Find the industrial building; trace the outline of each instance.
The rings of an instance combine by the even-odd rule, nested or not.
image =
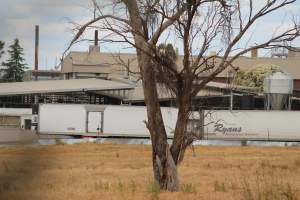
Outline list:
[[[133,133],[145,137],[146,128],[141,120],[146,118],[146,112],[143,87],[140,78],[136,54],[120,53],[108,53],[102,52],[98,43],[98,33],[95,31],[95,43],[85,52],[69,52],[61,63],[61,70],[38,70],[38,36],[36,42],[35,63],[34,70],[27,71],[24,76],[24,82],[8,83],[0,83],[0,123],[0,127],[16,127],[24,129],[34,129],[40,132],[45,127],[45,134],[59,134],[92,135],[103,133],[128,134]],[[202,89],[193,100],[190,110],[204,113],[210,110],[300,110],[300,70],[298,66],[300,62],[300,53],[292,51],[283,51],[275,50],[270,57],[258,57],[258,51],[252,51],[250,57],[240,57],[233,63],[233,67],[224,71]],[[224,127],[218,134],[224,137],[224,130],[229,133],[233,132],[231,139],[249,138],[248,133],[258,134],[256,130],[252,130],[252,126],[246,124],[247,120],[252,120],[255,127],[257,126],[262,135],[254,135],[252,139],[270,139],[299,140],[299,136],[292,131],[286,138],[277,133],[283,130],[278,127],[270,132],[269,131],[272,120],[268,121],[268,125],[260,127],[260,120],[255,116],[270,116],[274,114],[264,111],[239,111],[239,118],[233,117],[234,112],[216,111],[220,115],[224,112],[228,120],[241,125],[236,127],[228,127],[224,124],[218,125]],[[254,88],[232,84],[232,78],[229,74],[238,69],[246,71],[264,64],[279,66],[283,72],[273,74],[265,78],[264,91],[260,93]],[[158,95],[161,106],[169,108],[162,108],[165,114],[172,112],[172,116],[167,118],[173,128],[176,121],[174,118],[177,111],[175,98],[165,88],[158,84]],[[114,119],[123,119],[128,115],[136,115],[131,117],[132,121],[120,123],[116,130]],[[65,119],[68,112],[71,117],[75,108],[79,109],[80,116]],[[38,110],[44,106],[50,108],[46,114],[42,115]],[[64,130],[58,130],[54,125],[58,118]],[[211,133],[216,135],[214,126],[206,130],[207,136]],[[183,58],[179,55],[178,64],[179,69]],[[279,111],[276,116],[280,121],[283,117]],[[286,116],[293,116],[290,111]],[[77,132],[76,125],[81,125]],[[173,130],[169,129],[170,138]],[[78,123],[72,121],[78,118]],[[100,107],[96,104],[105,104]],[[242,132],[245,136],[239,137]],[[216,58],[216,63],[221,61]],[[56,109],[57,113],[51,113]],[[126,131],[130,125],[130,131]],[[297,112],[295,118],[300,114]],[[35,32],[38,34],[38,27]],[[122,112],[123,116],[117,112]],[[197,123],[202,119],[197,119]],[[135,129],[137,125],[140,129]]]
[[[0,107],[31,107],[36,103],[69,103],[84,104],[88,103],[93,104],[112,104],[117,105],[121,104],[144,105],[144,98],[141,83],[138,79],[138,68],[135,54],[120,54],[116,55],[107,53],[100,52],[100,49],[93,45],[88,52],[70,52],[65,58],[62,63],[61,73],[55,72],[51,73],[40,71],[47,75],[52,76],[54,80],[42,80],[44,78],[37,78],[38,81],[31,81],[19,83],[0,83]],[[235,86],[231,85],[227,72],[223,72],[212,82],[208,83],[206,87],[200,92],[194,100],[194,105],[197,107],[219,109],[229,109],[231,93],[233,94],[233,109],[264,109],[265,105],[264,100],[264,95],[256,93],[252,88],[241,86]],[[292,109],[298,109],[298,97],[300,93],[299,83],[300,79],[300,70],[297,69],[297,63],[300,63],[300,57],[284,58],[271,58],[241,57],[234,64],[241,69],[249,69],[253,66],[263,63],[271,63],[277,65],[282,66],[282,70],[291,74],[294,79],[293,98]],[[162,87],[158,86],[161,105],[168,106],[177,106],[171,94],[164,90]],[[31,80],[39,77],[39,73],[33,73]],[[60,78],[65,78],[62,80],[55,80]],[[33,70],[36,72],[40,70]]]
[[[27,71],[24,78],[29,82],[15,83],[0,83],[0,107],[20,107],[29,108],[38,103],[61,103],[90,104],[112,104],[117,105],[121,104],[140,105],[144,105],[144,101],[143,90],[139,79],[137,58],[135,54],[121,53],[118,54],[102,52],[98,43],[98,34],[96,30],[94,44],[90,46],[88,51],[84,52],[69,52],[61,63],[61,71],[38,70],[38,28],[37,26],[36,33],[36,38],[35,65],[34,70]],[[231,79],[228,75],[233,69],[231,68],[221,73],[214,81],[209,83],[202,91],[197,94],[193,104],[196,107],[216,109],[228,109],[230,105],[234,109],[265,109],[265,95],[262,93],[257,93],[253,88],[242,86],[235,86],[231,84]],[[287,52],[275,51],[272,57],[258,57],[258,51],[253,51],[250,57],[240,57],[233,63],[234,69],[249,70],[261,64],[271,64],[280,66],[283,71],[290,75],[293,79],[293,88],[291,102],[291,109],[299,109],[298,98],[300,96],[300,71],[298,66],[300,62],[300,56],[298,52],[291,51]],[[158,92],[161,104],[165,106],[177,106],[173,96],[158,85]],[[178,63],[179,68],[183,56],[179,56]],[[217,58],[214,62],[220,62]]]

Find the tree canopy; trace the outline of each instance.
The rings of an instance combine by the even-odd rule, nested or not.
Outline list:
[[[282,71],[279,66],[278,66],[271,64],[261,64],[247,71],[239,70],[238,70],[236,75],[234,79],[234,84],[239,85],[241,85],[251,87],[255,87],[257,88],[259,92],[263,91],[263,86],[265,77],[272,74],[276,72],[282,72]]]
[[[25,69],[27,69],[25,62],[24,63],[25,59],[23,57],[23,48],[20,46],[19,41],[18,39],[15,39],[13,44],[9,46],[9,50],[7,51],[9,55],[9,58],[4,62],[2,64],[4,68],[0,70],[4,73],[3,74],[2,81],[7,82],[21,82],[23,78],[23,76]]]
[[[3,50],[5,43],[0,40],[0,59],[3,53],[4,55],[4,50]]]

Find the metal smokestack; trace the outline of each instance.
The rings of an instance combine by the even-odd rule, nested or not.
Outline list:
[[[94,37],[94,45],[97,46],[98,46],[98,30],[95,30]]]
[[[35,57],[34,70],[36,71],[35,74],[35,80],[37,80],[38,63],[38,59],[39,45],[39,27],[37,24],[35,27]]]

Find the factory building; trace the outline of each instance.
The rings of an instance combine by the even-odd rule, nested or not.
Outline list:
[[[24,79],[29,82],[15,83],[0,83],[0,107],[22,107],[26,108],[39,103],[64,103],[87,104],[110,104],[117,105],[121,104],[140,105],[144,105],[144,99],[142,85],[140,81],[138,65],[136,54],[122,53],[108,53],[102,52],[98,42],[98,33],[96,30],[94,44],[90,46],[88,51],[84,52],[76,52],[72,51],[68,53],[61,63],[61,71],[38,70],[38,59],[35,57],[35,69],[25,73]],[[294,51],[284,52],[276,51],[272,57],[264,58],[258,57],[258,51],[253,51],[250,57],[239,57],[233,64],[234,68],[229,68],[220,74],[201,91],[197,95],[193,103],[196,107],[218,109],[228,109],[229,105],[233,109],[265,109],[265,95],[262,93],[257,93],[253,88],[242,86],[236,86],[231,84],[232,78],[227,75],[235,69],[248,70],[260,64],[270,64],[280,66],[283,71],[290,75],[293,79],[293,97],[291,107],[298,110],[298,97],[300,97],[300,71],[298,66],[300,62],[300,57],[299,53]],[[176,106],[175,98],[161,87],[157,87],[161,105],[166,106]],[[36,54],[38,56],[38,27],[37,29]],[[183,58],[179,55],[178,64],[179,69]],[[215,63],[220,62],[216,58]]]

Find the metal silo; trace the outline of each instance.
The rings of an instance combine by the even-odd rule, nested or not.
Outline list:
[[[283,72],[277,72],[273,74],[268,76],[264,79],[264,92],[266,96],[266,101],[265,105],[267,110],[282,110],[289,109],[290,107],[290,97],[293,93],[293,79],[287,74]]]

